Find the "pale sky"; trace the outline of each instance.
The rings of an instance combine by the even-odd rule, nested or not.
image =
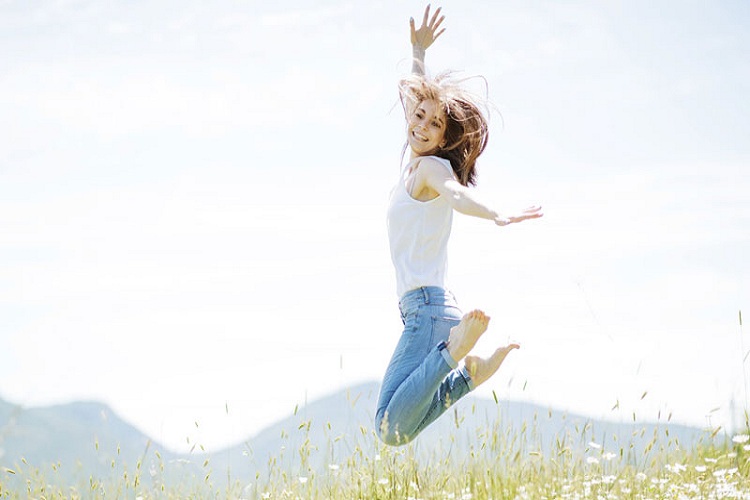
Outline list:
[[[0,397],[25,407],[96,398],[158,441],[181,452],[198,440],[210,450],[245,439],[309,400],[355,383],[380,379],[401,332],[385,227],[386,198],[398,174],[404,128],[395,83],[409,68],[408,16],[421,17],[422,2],[232,2],[16,1],[0,1],[0,348]],[[532,402],[598,417],[652,420],[671,412],[674,422],[731,426],[747,403],[749,341],[738,323],[740,309],[750,318],[750,34],[750,5],[746,2],[594,2],[457,2],[443,2],[447,30],[426,55],[432,73],[448,68],[485,77],[493,108],[489,148],[480,160],[479,191],[501,209],[543,204],[545,219],[505,228],[456,215],[450,251],[450,284],[464,310],[483,308],[493,319],[479,350],[513,339],[523,345],[478,393]]]

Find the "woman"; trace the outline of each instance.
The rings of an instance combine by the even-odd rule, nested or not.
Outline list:
[[[396,271],[397,289],[404,330],[384,376],[376,414],[376,430],[381,440],[390,445],[402,445],[411,440],[450,406],[496,372],[508,353],[520,345],[512,344],[499,348],[487,359],[468,354],[485,331],[491,318],[478,309],[462,315],[452,294],[445,287],[446,256],[453,211],[490,220],[501,226],[542,217],[541,207],[531,207],[516,215],[502,215],[477,198],[470,186],[475,185],[475,162],[486,146],[488,134],[487,121],[474,99],[445,75],[432,79],[425,78],[424,65],[425,50],[445,31],[439,28],[444,19],[439,7],[431,18],[428,4],[420,29],[415,28],[414,19],[409,20],[414,58],[413,75],[400,83],[400,94],[406,117],[407,147],[411,157],[391,195],[388,213],[388,229],[392,260]]]

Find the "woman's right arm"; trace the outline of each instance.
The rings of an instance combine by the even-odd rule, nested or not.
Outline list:
[[[429,158],[423,158],[419,164],[415,181],[415,192],[419,192],[421,188],[426,187],[446,199],[453,209],[463,214],[484,219],[492,220],[498,227],[542,217],[543,213],[540,206],[533,206],[516,213],[500,213],[477,196],[475,190],[461,184],[449,173],[447,169],[436,160]]]
[[[410,23],[411,39],[413,54],[413,61],[412,72],[418,75],[425,75],[425,54],[426,50],[446,29],[439,29],[446,16],[440,16],[441,8],[438,8],[430,19],[429,15],[430,11],[429,3],[425,10],[422,24],[418,30],[415,27],[414,17],[410,18]]]

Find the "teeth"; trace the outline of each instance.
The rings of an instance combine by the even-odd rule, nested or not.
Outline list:
[[[427,142],[428,140],[429,139],[425,136],[417,132],[413,132],[414,137],[422,141]]]

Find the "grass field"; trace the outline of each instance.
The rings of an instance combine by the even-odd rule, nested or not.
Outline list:
[[[676,440],[646,448],[636,456],[625,438],[617,449],[608,449],[593,441],[586,442],[585,430],[578,436],[565,436],[557,439],[551,451],[536,450],[526,433],[510,435],[496,426],[478,434],[476,444],[459,458],[442,448],[426,459],[416,457],[411,446],[392,448],[379,444],[371,431],[362,428],[359,441],[368,445],[354,447],[351,455],[330,461],[321,469],[311,467],[307,459],[315,449],[307,440],[298,450],[287,450],[299,458],[294,468],[280,465],[289,462],[282,456],[271,458],[270,473],[250,481],[234,480],[232,470],[213,470],[209,459],[203,462],[199,473],[176,480],[167,479],[172,464],[165,464],[158,452],[147,453],[137,463],[127,464],[112,460],[109,473],[99,477],[83,474],[76,484],[61,484],[57,477],[63,464],[37,468],[23,462],[14,469],[0,469],[0,498],[237,498],[260,499],[554,499],[699,499],[750,498],[750,438],[746,432],[729,437],[720,445],[700,445],[685,451]]]

